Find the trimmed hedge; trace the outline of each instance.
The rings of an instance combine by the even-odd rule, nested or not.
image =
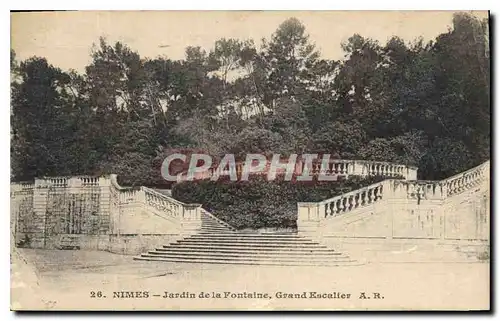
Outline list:
[[[379,176],[367,177],[351,177],[347,180],[329,181],[319,181],[315,180],[307,182],[295,181],[284,181],[283,176],[279,176],[273,181],[267,181],[266,177],[261,175],[250,176],[249,181],[235,181],[223,180],[213,181],[209,180],[187,181],[175,184],[172,190],[172,195],[175,199],[187,203],[201,203],[204,208],[219,218],[238,229],[250,228],[254,229],[263,228],[296,228],[297,210],[297,202],[318,202],[386,179],[386,177]]]

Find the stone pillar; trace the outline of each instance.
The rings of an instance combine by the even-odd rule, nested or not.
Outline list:
[[[35,185],[33,193],[33,224],[32,222],[33,230],[31,236],[32,238],[30,248],[44,248],[46,243],[45,236],[46,220],[46,216],[48,193],[50,185],[45,179],[41,179],[35,178]]]
[[[393,239],[394,229],[394,216],[401,212],[397,210],[397,206],[398,200],[397,201],[398,193],[398,182],[394,180],[385,180],[382,184],[382,199],[374,203],[374,212],[376,213],[385,211],[389,213],[384,219],[386,220],[386,239]]]
[[[320,220],[320,203],[299,202],[297,205],[298,207],[297,222],[298,235],[310,236],[318,235],[318,231]]]
[[[185,237],[193,234],[201,228],[201,204],[183,204],[183,211],[181,220],[180,224],[181,232],[182,236]]]
[[[407,166],[407,171],[406,180],[417,180],[417,170],[419,169],[415,168],[417,167]]]
[[[99,183],[100,195],[99,202],[100,200],[99,209],[100,229],[99,234],[110,234],[111,206],[111,181],[109,177],[99,177],[98,182]]]

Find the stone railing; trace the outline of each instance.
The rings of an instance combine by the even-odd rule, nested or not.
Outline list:
[[[295,164],[294,175],[301,175],[305,171],[307,166],[309,175],[321,174],[333,176],[343,176],[347,178],[349,175],[362,176],[364,177],[369,176],[403,177],[406,180],[417,180],[417,167],[386,162],[357,160],[330,159],[327,168],[322,168],[321,160],[314,161],[308,166],[300,157]],[[217,173],[220,177],[230,175],[231,170],[222,170],[218,168],[211,168],[204,172],[198,172],[193,175],[193,180],[200,180],[209,178]],[[261,172],[252,172],[255,174],[266,175],[270,169],[271,162],[269,161]],[[244,167],[242,162],[238,162],[235,166],[235,172],[239,176]],[[187,180],[187,171],[178,175],[177,182]],[[278,169],[277,173],[284,173],[284,169]]]
[[[152,189],[142,186],[138,189],[128,188],[123,187],[118,184],[116,175],[112,174],[111,177],[111,184],[114,194],[115,192],[119,201],[117,206],[123,206],[134,207],[136,208],[129,211],[148,209],[154,214],[163,218],[167,218],[171,220],[182,221],[199,221],[201,213],[201,204],[189,204],[183,203]]]
[[[445,200],[466,191],[471,191],[477,186],[489,183],[490,167],[490,160],[478,166],[454,176],[440,181],[422,181],[412,180],[390,179],[365,187],[316,203],[298,203],[298,217],[297,221],[300,232],[301,228],[309,229],[313,226],[318,226],[340,216],[347,216],[356,213],[371,213],[387,211],[391,211],[391,207],[395,204],[404,206],[413,200],[415,205],[420,205],[421,201],[426,200],[432,201],[426,205],[431,210],[433,206],[437,206],[435,212],[439,211],[439,206],[443,206]],[[383,202],[378,210],[369,207]],[[318,221],[318,225],[310,223]]]
[[[381,176],[396,177],[401,176],[405,179],[417,179],[417,167],[384,162],[359,160],[350,160],[330,159],[327,169],[322,171],[327,174],[333,174],[347,176],[351,175],[366,176]],[[314,174],[320,173],[322,169],[321,164],[317,162],[312,164],[310,171]],[[301,163],[299,166],[301,172],[304,171],[305,164]]]
[[[440,181],[426,181],[422,180],[414,181],[395,181],[395,190],[398,197],[406,197],[409,199],[415,199],[420,200],[427,199],[442,200],[452,196],[457,195],[478,185],[485,181],[489,176],[490,161],[487,162],[461,173]]]
[[[12,183],[10,184],[10,188],[11,192],[28,191],[33,190],[35,185],[34,182],[18,182],[16,183]]]
[[[320,202],[320,214],[326,217],[340,215],[343,213],[355,210],[362,207],[369,206],[376,202],[380,201],[383,197],[383,183],[380,182],[348,193]]]
[[[67,187],[68,185],[69,178],[67,177],[51,177],[47,178],[44,178],[36,179],[35,184],[38,186],[45,185],[43,186],[60,187]]]
[[[107,177],[80,176],[74,176],[70,177],[48,177],[36,178],[33,184],[37,187],[51,187],[56,188],[79,187],[96,187],[103,186],[103,180],[107,180]]]
[[[326,220],[341,215],[347,214],[354,211],[371,206],[381,201],[389,192],[385,186],[391,180],[385,180],[385,181],[373,184],[326,200],[319,202],[298,202],[298,221],[308,221],[315,220],[319,221]]]
[[[187,204],[178,201],[165,195],[146,187],[141,187],[141,192],[144,193],[144,204],[170,216],[176,219],[182,219],[185,212],[184,209]]]
[[[97,177],[86,176],[82,176],[77,178],[80,179],[82,186],[86,187],[87,186],[99,186],[99,178]]]
[[[473,187],[478,185],[488,179],[490,175],[490,160],[480,165],[469,170],[451,177],[445,180],[447,196],[451,196],[462,192]]]

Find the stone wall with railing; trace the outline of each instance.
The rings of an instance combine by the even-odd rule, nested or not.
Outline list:
[[[87,235],[95,237],[106,234],[109,229],[110,208],[109,199],[110,193],[109,188],[110,180],[104,177],[75,176],[77,177],[61,177],[37,178],[33,183],[25,184],[11,183],[11,226],[14,232],[14,241],[17,245],[38,248],[52,248],[63,247],[69,235]]]
[[[479,241],[487,241],[489,237],[489,177],[490,161],[442,181],[425,181],[389,179],[318,203],[298,203],[298,218],[297,223],[299,233],[317,239],[334,238],[425,239]]]
[[[136,254],[158,244],[171,242],[191,234],[201,227],[201,204],[184,204],[146,187],[134,189],[121,187],[117,182],[116,174],[104,177],[92,177],[86,176],[38,178],[33,182],[11,184],[11,227],[14,237],[12,241],[19,246],[34,248],[73,248],[106,250],[119,253]]]
[[[116,175],[111,175],[112,213],[112,227],[110,231],[110,251],[117,253],[135,254],[160,245],[172,242],[195,233],[201,226],[201,204],[186,204],[146,187],[141,187],[137,189],[130,189],[122,187],[116,182]]]

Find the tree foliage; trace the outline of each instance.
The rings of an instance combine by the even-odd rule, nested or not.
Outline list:
[[[406,41],[395,36],[383,44],[355,33],[340,45],[345,54],[342,60],[324,59],[307,34],[306,26],[294,17],[284,21],[269,38],[257,46],[252,39],[218,39],[210,49],[193,45],[186,48],[185,59],[145,58],[121,42],[110,44],[102,37],[92,49],[91,60],[84,73],[62,71],[41,56],[19,61],[11,50],[11,167],[13,180],[26,180],[37,176],[116,173],[129,185],[160,185],[158,163],[168,150],[187,148],[204,150],[215,156],[230,152],[243,156],[247,153],[328,153],[337,157],[391,161],[419,166],[421,178],[438,179],[457,173],[490,158],[490,64],[488,21],[481,21],[465,12],[454,15],[452,28],[428,43],[420,39]]]

